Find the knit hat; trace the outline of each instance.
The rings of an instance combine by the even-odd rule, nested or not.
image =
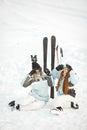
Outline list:
[[[71,66],[69,64],[65,64],[67,65],[65,66],[69,72],[72,70],[73,70]]]
[[[64,65],[62,64],[61,64],[57,66],[56,69],[58,71],[63,70],[64,69]]]

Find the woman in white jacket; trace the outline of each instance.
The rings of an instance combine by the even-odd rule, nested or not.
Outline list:
[[[12,109],[13,111],[14,108],[18,110],[36,110],[43,107],[48,101],[49,100],[49,96],[48,87],[47,80],[42,80],[41,76],[39,74],[38,79],[39,77],[39,81],[35,82],[30,85],[31,89],[31,90],[28,95],[28,96],[22,99],[18,99],[16,102],[15,100],[10,102],[9,105]]]
[[[75,100],[76,93],[75,92],[74,86],[76,85],[78,81],[78,77],[76,73],[73,71],[72,67],[68,64],[65,65],[67,66],[61,65],[57,66],[51,73],[51,74],[54,79],[58,79],[57,85],[56,88],[57,95],[55,99],[54,97],[53,106],[56,110],[57,109],[63,110],[63,108],[67,107],[71,107],[75,109],[79,109],[77,108],[79,107]],[[75,107],[74,105],[75,103]]]

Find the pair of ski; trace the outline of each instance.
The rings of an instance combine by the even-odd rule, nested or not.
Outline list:
[[[56,37],[55,36],[51,36],[51,71],[54,69],[55,65],[55,55],[56,53],[57,66],[59,63],[59,56],[58,53],[59,55],[58,48],[58,44],[56,47]],[[49,73],[49,72],[47,72],[47,55],[48,47],[48,39],[49,38],[45,37],[43,39],[43,69],[45,73],[47,73],[48,73],[48,75],[48,77],[49,75],[51,79],[51,75]],[[50,112],[55,115],[59,115],[61,112],[62,111],[64,110],[60,107],[52,109],[51,108]],[[55,97],[54,94],[55,96],[54,91],[54,79],[50,86],[50,98],[54,99],[53,98]],[[60,49],[60,54],[62,58],[63,56],[63,51],[61,47]]]
[[[59,58],[58,45],[56,47],[56,37],[55,36],[51,36],[51,70],[53,70],[55,66],[55,51],[56,53],[57,66],[59,63]],[[46,72],[47,66],[47,58],[48,44],[48,39],[49,38],[45,37],[43,39],[43,68],[44,72]],[[55,84],[51,85],[50,98],[54,98],[54,85]],[[60,58],[64,57],[63,56],[63,51],[61,47],[60,49]],[[61,61],[60,60],[60,62],[61,62]]]
[[[45,37],[43,39],[43,70],[46,74],[47,72],[46,73],[47,70],[47,58],[48,44],[48,39],[49,38]],[[55,36],[51,36],[51,70],[53,70],[55,66],[55,55],[56,41],[56,37]],[[50,88],[50,98],[54,98],[54,85],[53,82]]]

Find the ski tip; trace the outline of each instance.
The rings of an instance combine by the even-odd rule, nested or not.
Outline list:
[[[48,43],[48,39],[49,38],[45,37],[43,39],[43,44],[47,44]]]
[[[55,37],[55,35],[50,36],[53,37]]]
[[[44,37],[43,40],[48,40],[48,38],[46,37]]]
[[[51,39],[55,39],[56,41],[56,37],[53,35],[52,34]]]

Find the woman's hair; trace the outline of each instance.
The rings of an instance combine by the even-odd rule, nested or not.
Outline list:
[[[67,94],[68,93],[68,89],[69,85],[68,78],[70,77],[70,73],[68,72],[67,71],[65,78],[64,79],[63,86],[63,90],[64,94]],[[60,75],[60,77],[57,84],[56,89],[57,92],[58,90],[59,89],[61,80],[62,80],[64,71],[62,71]]]

